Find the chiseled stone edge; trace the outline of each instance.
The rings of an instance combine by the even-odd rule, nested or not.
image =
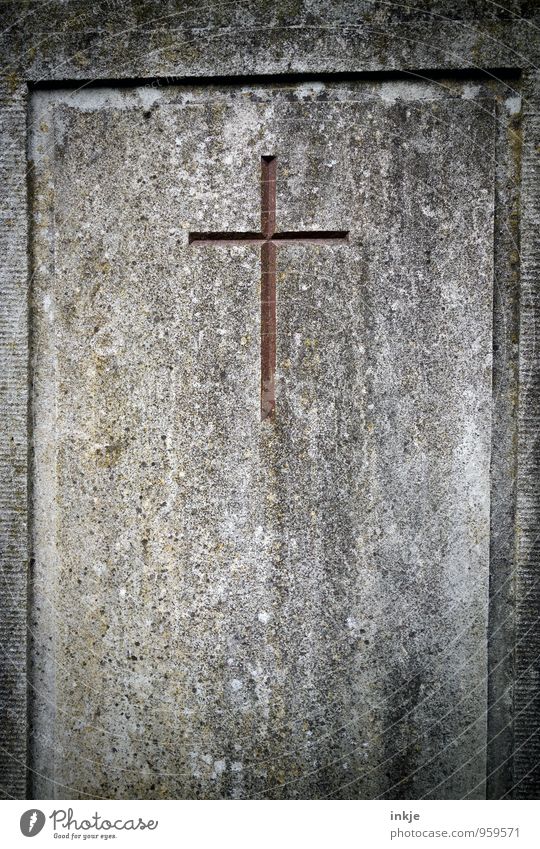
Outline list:
[[[525,74],[523,95],[524,113],[523,120],[521,261],[519,438],[518,449],[517,512],[516,628],[515,647],[513,792],[514,798],[537,798],[540,791],[540,73]]]
[[[8,93],[0,88],[0,406],[3,426],[0,430],[0,798],[24,798],[26,791],[27,719],[27,505],[27,478],[28,328],[27,313],[28,293],[26,162],[26,86]]]
[[[10,0],[2,4],[5,36],[0,52],[0,62],[16,80],[56,80],[197,75],[201,76],[407,70],[434,69],[533,67],[539,63],[540,46],[531,23],[539,23],[538,15],[531,13],[528,19],[489,0],[410,0],[409,4],[375,3],[362,4],[354,0],[237,0],[188,5],[182,0],[75,0],[31,0],[22,9],[20,0]]]

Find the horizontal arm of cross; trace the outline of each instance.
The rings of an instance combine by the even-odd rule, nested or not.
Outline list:
[[[200,246],[213,244],[221,245],[240,244],[244,245],[259,244],[270,242],[277,244],[294,244],[298,243],[313,244],[331,244],[348,242],[349,231],[288,231],[273,233],[269,238],[262,233],[252,232],[236,232],[226,231],[224,232],[189,232],[189,244]]]

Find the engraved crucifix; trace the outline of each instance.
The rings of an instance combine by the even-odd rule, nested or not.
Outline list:
[[[261,156],[261,232],[189,232],[189,243],[196,246],[240,244],[245,245],[261,244],[261,420],[274,417],[276,404],[275,395],[276,342],[276,249],[278,245],[293,244],[308,244],[323,245],[347,242],[349,231],[292,231],[276,232],[276,183],[277,161],[275,156]]]

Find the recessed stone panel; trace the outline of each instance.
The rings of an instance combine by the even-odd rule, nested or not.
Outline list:
[[[45,798],[107,797],[438,798],[484,794],[486,728],[493,299],[494,122],[492,101],[468,90],[403,82],[358,85],[62,91],[35,93],[31,136],[34,294],[32,303],[34,480],[33,749],[38,794]],[[276,157],[276,230],[281,231],[348,231],[347,241],[276,245],[276,405],[274,418],[260,422],[261,248],[256,244],[192,244],[192,231],[256,232],[260,229],[262,156]]]

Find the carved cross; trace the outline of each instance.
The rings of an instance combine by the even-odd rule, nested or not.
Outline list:
[[[349,231],[300,231],[276,232],[276,183],[277,161],[275,156],[261,156],[261,232],[189,232],[189,243],[195,246],[240,244],[245,245],[261,244],[261,420],[275,417],[275,394],[276,342],[276,250],[279,245],[294,244],[310,244],[323,245],[347,242]]]

